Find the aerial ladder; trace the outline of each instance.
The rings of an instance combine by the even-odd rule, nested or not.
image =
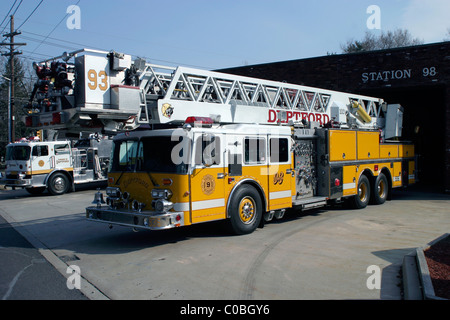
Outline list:
[[[319,125],[330,125],[348,128],[377,129],[381,130],[384,140],[401,136],[402,114],[404,109],[399,105],[387,105],[382,99],[365,96],[285,83],[183,67],[173,68],[141,63],[142,67],[138,69],[140,85],[140,89],[146,98],[137,117],[139,123],[157,124],[183,122],[187,116],[194,114],[211,117],[220,123],[250,123],[287,125],[304,122],[315,122]]]
[[[209,116],[221,123],[249,123],[286,125],[303,122],[315,122],[321,125],[331,125],[350,128],[380,129],[384,139],[394,138],[401,135],[401,121],[403,109],[398,105],[387,105],[382,99],[316,88],[184,67],[169,67],[149,63],[140,57],[133,61],[130,55],[86,49],[82,49],[34,64],[39,79],[36,84],[28,106],[29,113],[25,120],[26,125],[32,128],[51,129],[66,133],[77,133],[81,131],[116,133],[137,128],[157,125],[183,122],[190,115]]]

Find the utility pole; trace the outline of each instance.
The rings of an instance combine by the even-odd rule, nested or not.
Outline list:
[[[14,125],[15,117],[14,112],[15,108],[14,99],[14,93],[15,77],[14,66],[15,64],[14,59],[15,55],[19,55],[23,53],[20,51],[15,51],[15,46],[19,46],[26,45],[26,43],[14,43],[14,37],[22,32],[14,30],[14,17],[12,14],[10,17],[10,33],[4,34],[3,36],[10,39],[9,43],[2,42],[0,45],[5,46],[9,46],[9,53],[3,53],[2,56],[9,56],[10,62],[10,68],[11,72],[10,79],[10,108],[9,112],[10,116],[9,119],[10,127],[9,125],[11,131],[9,137],[10,135],[11,142],[15,142],[15,129]]]
[[[11,79],[8,78],[2,75],[0,76],[9,82],[8,89],[8,109],[7,113],[8,115],[8,119],[11,119],[11,113],[10,115],[11,109],[11,105],[10,107],[11,99]],[[11,123],[12,122],[8,121],[8,142],[9,144],[12,140],[12,138],[11,134],[12,132],[11,127]]]

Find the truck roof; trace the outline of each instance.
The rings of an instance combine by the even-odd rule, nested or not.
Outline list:
[[[17,142],[11,143],[7,145],[7,147],[16,146],[28,146],[43,145],[58,144],[65,143],[69,143],[69,141],[67,140],[63,140],[59,141],[35,141]]]
[[[204,133],[223,134],[230,135],[235,134],[244,135],[242,134],[251,135],[265,135],[270,134],[291,135],[291,127],[283,126],[248,124],[226,124],[224,125],[215,125],[210,128],[204,127],[193,127],[189,129],[177,128],[160,129],[154,130],[132,131],[125,133],[118,134],[113,140],[117,140],[138,139],[143,137],[160,136],[169,136],[173,134],[177,131],[179,132],[194,133]]]

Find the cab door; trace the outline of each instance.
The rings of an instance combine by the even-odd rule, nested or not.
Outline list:
[[[59,168],[63,169],[70,170],[72,163],[71,150],[69,144],[65,142],[60,143],[62,144],[55,144],[54,146],[53,167],[55,168]],[[89,168],[89,163],[88,166]]]
[[[292,186],[296,184],[293,182],[295,178],[293,174],[294,169],[292,164],[291,141],[290,137],[282,137],[272,136],[268,135],[268,149],[269,153],[268,170],[269,205],[269,210],[274,210],[292,207]]]
[[[32,149],[31,162],[31,168],[32,174],[43,174],[47,173],[51,171],[51,158],[49,152],[49,146],[46,144],[40,144],[38,145],[34,145]]]
[[[225,194],[224,188],[226,175],[223,156],[221,150],[223,137],[218,134],[204,133],[200,132],[193,135],[193,161],[192,170],[190,176],[191,195],[190,199],[191,217],[191,222],[196,223],[223,219],[226,217]]]

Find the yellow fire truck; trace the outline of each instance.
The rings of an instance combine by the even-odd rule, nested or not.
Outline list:
[[[123,85],[113,85],[109,88],[117,101],[136,101],[134,121],[138,129],[119,134],[114,139],[105,199],[100,191],[95,195],[94,206],[86,208],[87,220],[144,229],[157,230],[227,219],[233,232],[240,234],[251,233],[264,222],[283,217],[287,208],[298,208],[304,210],[323,206],[334,202],[347,201],[356,208],[365,208],[369,203],[381,204],[390,198],[392,189],[415,183],[414,145],[397,142],[401,134],[403,108],[399,105],[390,105],[377,98],[183,67],[174,68],[154,65],[138,58],[126,67]],[[92,71],[99,74],[107,69]]]

